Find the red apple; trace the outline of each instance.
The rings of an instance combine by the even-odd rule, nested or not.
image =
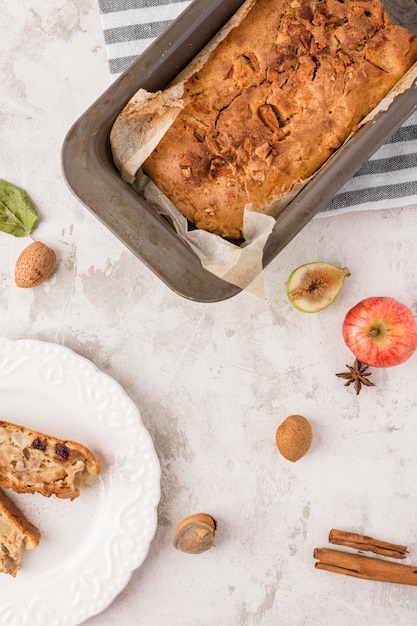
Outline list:
[[[344,320],[342,329],[344,340],[357,359],[367,365],[377,367],[390,367],[402,363],[411,357],[417,348],[417,324],[413,314],[407,306],[390,297],[370,297],[361,301],[348,311]]]

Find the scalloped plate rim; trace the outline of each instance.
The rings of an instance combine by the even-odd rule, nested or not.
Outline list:
[[[104,450],[103,469],[98,481],[87,493],[83,492],[73,505],[55,498],[47,499],[37,494],[10,494],[19,507],[19,498],[26,500],[35,512],[38,504],[39,525],[42,534],[41,521],[48,517],[49,507],[64,510],[70,506],[81,507],[80,521],[71,522],[82,537],[73,554],[45,572],[40,571],[42,539],[36,552],[25,555],[22,569],[15,578],[0,574],[0,616],[6,617],[10,625],[29,626],[76,626],[106,609],[126,586],[135,570],[142,565],[146,558],[157,527],[157,510],[160,498],[160,464],[150,435],[143,423],[139,409],[116,380],[101,370],[90,360],[64,345],[31,338],[13,339],[0,336],[0,391],[9,391],[10,398],[5,402],[26,402],[14,396],[17,378],[24,374],[22,388],[31,400],[39,390],[41,400],[47,404],[50,399],[60,402],[71,392],[71,405],[59,426],[70,433],[78,424]],[[51,600],[54,585],[70,588],[74,596],[72,606],[66,603],[64,617],[47,616],[54,604]],[[5,596],[22,594],[34,587],[35,596],[28,597],[25,608],[4,600]],[[72,421],[80,418],[70,413],[79,404],[94,421],[87,424]],[[28,579],[24,578],[26,558],[31,558]],[[74,573],[77,564],[82,565],[90,574]],[[125,428],[115,430],[114,420],[120,420]],[[102,549],[100,541],[104,542],[108,553],[98,554]],[[64,538],[50,543],[55,549]],[[41,431],[55,434],[52,426]],[[94,446],[89,441],[86,445],[94,450]],[[126,412],[119,414],[119,406]],[[113,437],[108,445],[108,434]]]

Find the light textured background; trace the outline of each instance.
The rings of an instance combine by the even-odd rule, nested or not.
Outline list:
[[[213,626],[352,626],[415,626],[417,611],[417,597],[415,588],[362,581],[314,570],[313,548],[326,546],[328,531],[335,526],[410,546],[409,563],[417,563],[416,433],[417,425],[416,357],[398,368],[373,372],[376,388],[362,390],[359,398],[334,375],[353,360],[342,340],[341,325],[345,311],[364,296],[393,295],[417,312],[417,207],[317,218],[305,228],[265,271],[265,300],[243,293],[228,301],[209,305],[187,301],[175,295],[80,205],[65,186],[60,169],[60,151],[67,129],[110,84],[98,9],[95,0],[22,0],[13,3],[1,1],[0,176],[28,190],[42,217],[35,236],[57,250],[59,266],[51,279],[36,290],[19,290],[13,283],[13,264],[27,242],[0,233],[0,306],[1,334],[13,338],[29,337],[64,344],[85,356],[121,383],[140,409],[145,424],[153,438],[162,469],[161,498],[157,532],[145,563],[133,574],[129,585],[105,612],[87,621],[88,626]],[[335,304],[318,315],[304,315],[291,308],[285,297],[285,279],[295,266],[316,259],[348,266],[352,273]],[[214,515],[220,524],[215,548],[199,556],[185,555],[170,546],[176,524],[185,516],[202,510]],[[315,438],[310,453],[296,465],[286,462],[275,450],[275,428],[289,413],[301,413],[311,420]]]

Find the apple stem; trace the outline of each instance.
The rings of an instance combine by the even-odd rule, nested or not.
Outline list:
[[[380,333],[380,329],[378,328],[373,328],[369,331],[368,336],[371,337],[375,337],[379,335]]]

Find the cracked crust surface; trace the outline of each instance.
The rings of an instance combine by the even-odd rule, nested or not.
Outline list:
[[[144,170],[187,218],[199,228],[234,240],[242,237],[243,209],[247,203],[256,211],[269,211],[274,201],[291,190],[296,183],[311,176],[343,142],[362,120],[382,99],[417,59],[417,39],[403,27],[393,25],[379,0],[257,0],[248,14],[213,51],[204,65],[185,83],[185,107],[143,166]]]
[[[74,499],[80,495],[80,487],[88,485],[88,480],[91,475],[98,475],[100,471],[99,461],[88,448],[76,442],[58,439],[46,434],[4,421],[0,421],[0,487],[9,488],[19,493],[32,493],[37,492],[47,497],[54,495],[60,498],[67,498]]]
[[[23,557],[26,550],[36,550],[41,536],[39,530],[30,522],[26,518],[10,498],[0,491],[0,571],[15,577],[22,564]]]

